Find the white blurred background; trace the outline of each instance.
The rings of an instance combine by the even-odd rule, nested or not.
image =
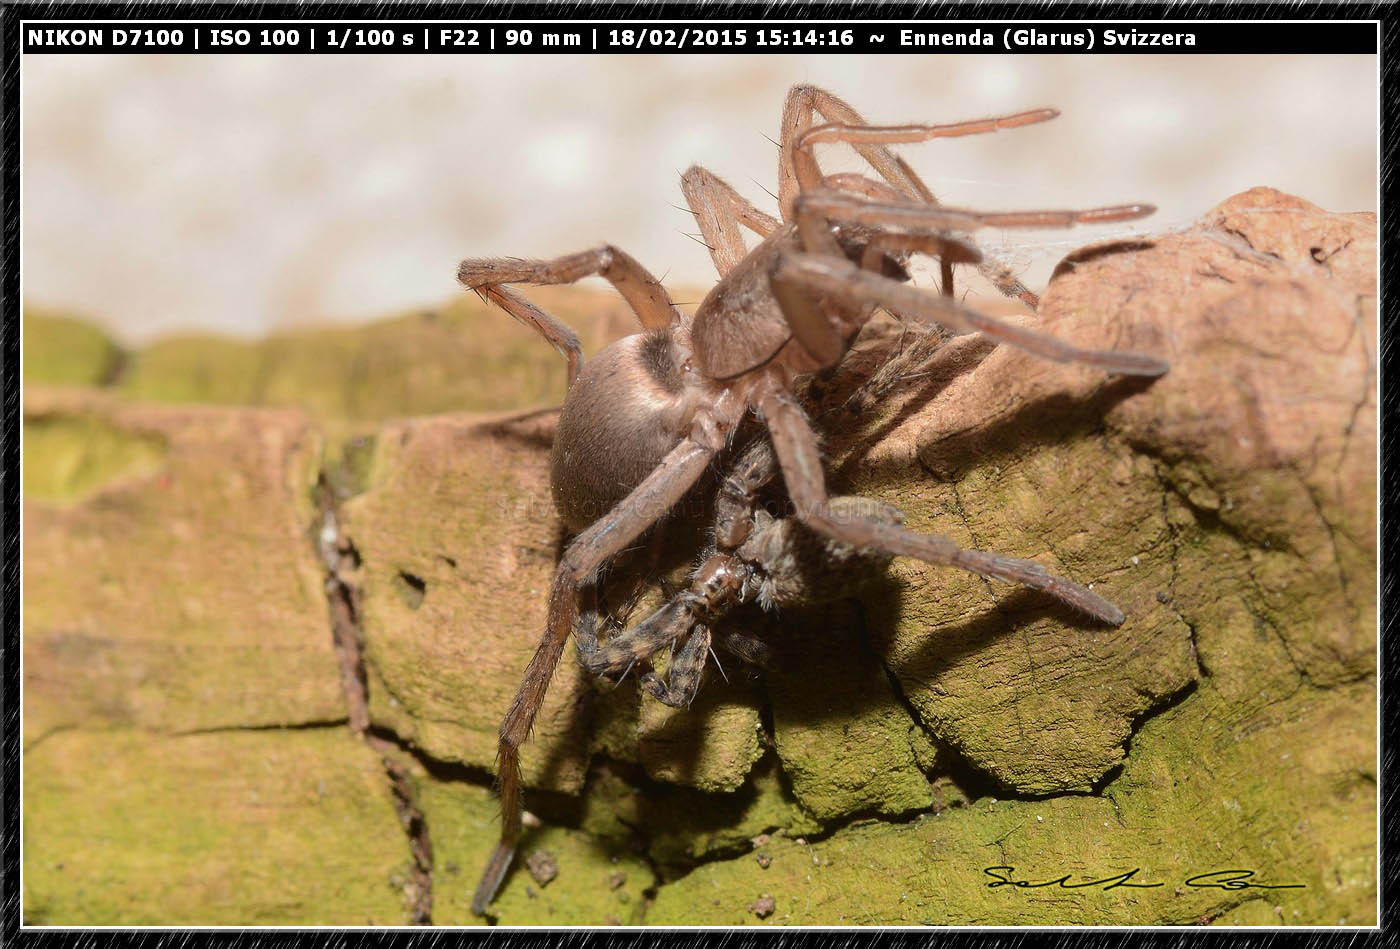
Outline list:
[[[678,176],[690,163],[704,164],[764,208],[774,210],[777,126],[786,89],[799,81],[828,87],[877,123],[944,122],[1052,104],[1064,112],[1055,122],[1012,132],[900,147],[945,203],[978,208],[1080,207],[1146,200],[1161,208],[1136,231],[1178,228],[1230,195],[1258,184],[1278,187],[1336,211],[1376,210],[1378,60],[1373,56],[837,56],[37,56],[22,62],[22,277],[25,302],[73,310],[98,322],[125,343],[195,327],[252,337],[280,327],[362,320],[443,301],[455,294],[454,265],[465,256],[551,256],[609,242],[625,248],[673,286],[707,287],[714,275],[679,192]],[[1038,288],[1061,255],[1104,232],[984,234]],[[859,167],[840,146],[827,146],[822,163],[833,170]]]

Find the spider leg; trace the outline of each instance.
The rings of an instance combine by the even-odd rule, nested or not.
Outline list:
[[[683,592],[673,598],[639,624],[603,643],[584,637],[582,625],[576,640],[580,660],[587,671],[596,676],[620,679],[631,664],[649,657],[667,645],[685,636],[697,621]]]
[[[816,168],[815,158],[811,158],[811,146],[820,141],[837,140],[830,131],[816,131],[812,124],[813,113],[819,113],[830,125],[815,128],[850,127],[864,130],[881,128],[868,125],[858,112],[843,100],[824,90],[809,86],[795,86],[789,93],[783,116],[779,179],[779,196],[784,220],[793,220],[793,202],[798,192],[812,187],[812,169]],[[907,163],[884,146],[904,140],[893,137],[881,143],[878,134],[862,131],[847,141],[884,179],[893,195],[934,205],[940,204],[932,192]],[[1059,113],[1051,108],[1026,113],[940,126],[912,126],[940,131],[914,140],[989,132],[1053,118]],[[978,264],[979,271],[1004,295],[1021,301],[1033,309],[1038,306],[1038,296],[1018,280],[1008,268],[993,259]],[[947,295],[953,295],[951,262],[940,261],[942,287]],[[803,165],[808,180],[800,183],[798,165]],[[862,191],[872,198],[877,196],[869,191]]]
[[[805,127],[795,134],[792,143],[792,168],[802,190],[810,190],[820,185],[821,177],[811,153],[812,145],[825,142],[843,142],[851,145],[863,154],[873,146],[926,142],[936,138],[957,137],[1001,131],[1050,120],[1060,115],[1056,109],[1039,109],[949,124],[867,125],[857,116],[853,119],[843,117],[832,119],[829,124]],[[933,198],[926,187],[916,188],[916,193],[908,196],[922,198],[925,203],[933,203]]]
[[[871,238],[864,253],[862,268],[874,272],[879,272],[878,268],[871,265],[877,255],[891,251],[923,253],[956,263],[977,263],[983,260],[983,254],[974,244],[951,233],[914,233],[880,232]]]
[[[928,242],[928,248],[945,248],[938,242],[957,241],[950,246],[957,252],[977,251],[945,231],[971,231],[981,227],[1071,227],[1075,224],[1098,224],[1144,217],[1156,210],[1151,204],[1126,204],[1082,210],[1016,211],[968,211],[914,202],[874,202],[831,190],[818,190],[797,196],[797,225],[805,250],[828,260],[833,269],[850,270],[832,234],[831,221],[885,228],[904,228],[898,235],[890,234],[889,241]],[[840,330],[834,327],[814,296],[794,289],[784,275],[783,258],[779,257],[773,275],[773,290],[800,344],[823,365],[832,365],[845,352]],[[879,283],[902,287],[902,294],[869,295],[860,298],[839,293],[864,320],[875,301],[900,318],[908,318],[896,296],[908,299],[921,292],[877,274],[867,274]],[[1162,360],[1151,360],[1151,371],[1139,359],[1133,368],[1109,370],[1141,375],[1160,375],[1167,370]],[[952,300],[950,271],[945,268],[944,290],[945,304],[972,313]],[[987,323],[987,335],[997,335],[997,328],[1008,324],[976,314],[978,320]],[[960,329],[957,324],[944,320],[949,329]],[[1025,336],[1038,336],[1028,330],[1019,330]],[[1004,334],[1001,339],[1017,342]],[[944,255],[944,266],[952,262]]]
[[[822,179],[822,188],[862,195],[872,200],[891,202],[906,200],[908,196],[885,182],[877,181],[859,173],[849,173],[844,172],[827,175]]]
[[[582,366],[582,351],[578,337],[568,325],[503,287],[485,285],[478,287],[469,287],[484,299],[494,302],[521,323],[533,329],[543,337],[568,361],[567,383],[571,386]]]
[[[667,672],[668,681],[664,683],[655,672],[648,672],[641,677],[642,685],[651,695],[664,704],[678,709],[690,706],[698,689],[711,642],[711,630],[706,624],[696,624],[679,648],[673,646],[671,662]]]
[[[1118,626],[1124,619],[1121,609],[1084,587],[1053,575],[1033,561],[962,548],[949,539],[936,535],[915,533],[895,524],[834,511],[829,502],[817,440],[804,411],[792,396],[773,384],[762,396],[759,404],[772,438],[786,484],[796,506],[796,516],[815,531],[853,547],[881,549],[895,555],[910,556],[932,564],[957,567],[987,577],[1043,590],[1065,603],[1107,623]]]
[[[807,160],[798,155],[797,141],[812,125],[814,114],[820,114],[827,122],[863,126],[866,122],[853,107],[830,92],[813,86],[799,85],[791,89],[785,103],[781,124],[779,167],[779,203],[784,221],[792,221],[793,202],[801,188],[811,186],[801,184],[796,164]],[[853,141],[852,146],[881,177],[906,198],[936,203],[934,196],[905,161],[880,144]]]
[[[875,235],[866,246],[861,263],[862,268],[878,272],[881,258],[890,251],[921,252],[937,258],[940,266],[940,288],[945,296],[954,295],[952,272],[953,265],[959,263],[983,264],[983,252],[970,242],[951,234],[921,235],[882,232]],[[837,173],[823,178],[821,188],[864,196],[871,200],[888,203],[902,203],[905,197],[892,186],[855,173]],[[1015,286],[1004,286],[995,279],[991,279],[1007,296],[1020,297],[1033,308],[1039,299],[1012,277],[1005,277]],[[982,272],[1004,275],[1008,272],[1002,265],[988,265]]]
[[[716,431],[716,423],[732,424],[732,418],[697,417],[691,435],[674,448],[620,504],[577,536],[563,554],[551,588],[546,631],[528,665],[519,688],[499,731],[498,776],[502,806],[502,834],[473,897],[472,910],[479,916],[494,897],[510,865],[522,827],[522,791],[518,749],[527,738],[565,644],[579,617],[579,587],[605,562],[628,546],[662,515],[676,505],[699,478],[723,443]]]
[[[643,686],[660,700],[676,707],[688,705],[697,689],[705,652],[710,648],[713,634],[701,617],[729,611],[742,596],[743,587],[718,590],[706,586],[706,565],[712,565],[713,551],[693,573],[690,586],[675,595],[643,621],[602,644],[596,637],[596,613],[583,612],[576,641],[581,662],[591,674],[614,679],[633,663],[646,658],[670,644],[673,650],[668,686],[652,671],[642,675]],[[716,547],[728,552],[754,536],[754,511],[756,494],[779,473],[769,441],[757,437],[735,456],[719,486],[716,501]],[[737,645],[739,655],[767,657],[767,648],[746,636]],[[705,626],[702,643],[695,630]]]
[[[741,604],[756,599],[774,605],[818,602],[845,595],[888,563],[891,554],[879,549],[858,548],[818,532],[796,520],[753,516],[754,494],[778,472],[776,458],[768,441],[757,440],[738,456],[721,486],[718,519],[723,535],[744,536],[736,554],[727,549],[711,554],[693,573],[690,588],[671,598],[643,622],[602,644],[594,636],[596,615],[584,611],[576,640],[581,662],[594,675],[615,678],[671,643],[672,657],[665,681],[651,669],[641,675],[642,686],[662,703],[675,707],[689,707],[699,686],[707,654],[712,654],[713,624]],[[892,508],[866,498],[838,496],[828,505],[837,518],[864,517],[883,523],[899,523],[900,515]],[[720,633],[720,644],[749,662],[766,664],[769,649],[754,637],[732,631]],[[748,515],[747,530],[735,530],[738,514]],[[579,599],[589,601],[589,590]]]
[[[931,242],[921,246],[904,246],[902,241],[915,236],[886,233],[880,233],[875,236],[867,247],[861,264],[865,269],[876,270],[880,254],[892,250],[918,251],[938,257],[941,269],[941,288],[944,295],[953,296],[952,267],[955,263],[982,264],[984,256],[974,244],[951,235],[940,235],[942,244]],[[855,173],[838,173],[823,177],[821,188],[861,195],[874,201],[899,204],[905,197],[892,186]],[[1029,304],[1035,305],[1034,295],[1017,282],[1015,289],[1003,289],[1007,296],[1030,294]],[[1005,269],[999,266],[995,270],[1001,274]]]
[[[604,623],[618,627],[625,626],[648,590],[648,578],[656,578],[664,596],[668,598],[679,590],[664,575],[658,576],[666,549],[668,521],[662,520],[647,532],[644,551],[641,556],[629,561],[625,553],[610,565],[606,586],[601,576],[597,585],[599,595],[606,588],[609,605]],[[634,562],[641,564],[634,568],[629,565]]]
[[[813,86],[797,85],[790,90],[782,117],[779,165],[779,204],[784,221],[793,221],[797,213],[796,203],[799,192],[820,186],[826,182],[810,146],[800,148],[799,143],[811,130],[814,114],[819,114],[828,122],[864,127],[866,122],[855,109],[834,94]],[[872,197],[876,192],[888,197],[938,204],[934,195],[906,162],[881,144],[852,141],[851,146],[886,181],[884,185],[859,175],[834,175],[831,180],[833,187],[854,190]],[[947,293],[952,294],[952,262],[940,261],[941,283]],[[808,245],[809,250],[835,253],[837,249],[833,238],[826,234],[817,243]]]
[[[766,667],[771,663],[772,652],[769,646],[757,637],[735,630],[722,628],[715,631],[715,643],[727,652],[743,661],[759,667]]]
[[[940,287],[943,296],[954,296],[952,269],[954,263],[979,263],[984,259],[981,251],[970,242],[951,234],[904,234],[892,232],[882,232],[875,235],[866,246],[861,263],[861,268],[879,273],[878,261],[890,251],[915,252],[924,253],[937,258],[941,268]]]
[[[983,253],[971,242],[950,234],[932,235],[918,235],[883,232],[875,235],[867,246],[860,266],[876,272],[881,255],[891,251],[922,252],[938,258],[941,267],[940,284],[943,295],[953,296],[952,266],[957,263],[983,264]],[[861,195],[873,201],[899,204],[904,202],[904,196],[890,185],[853,173],[837,173],[822,178],[822,189]],[[1016,284],[1014,288],[1000,287],[1007,296],[1029,296],[1028,303],[1034,308],[1037,298],[1012,278],[1008,278]],[[1005,267],[995,265],[995,273],[1005,274]]]
[[[456,278],[463,286],[496,303],[522,323],[536,330],[568,359],[568,380],[571,385],[583,363],[578,337],[567,325],[506,288],[505,284],[526,283],[545,285],[572,283],[591,275],[603,276],[616,288],[646,329],[665,329],[679,318],[679,313],[658,280],[637,261],[619,249],[609,245],[549,260],[526,260],[511,258],[464,259],[459,266]]]
[[[1098,224],[1138,219],[1155,213],[1154,205],[1139,203],[1087,209],[1025,210],[999,212],[981,212],[905,201],[893,202],[878,202],[831,190],[804,192],[797,200],[796,219],[804,238],[833,221],[899,228],[918,233],[974,230],[985,227],[1020,228],[1066,228],[1079,224]],[[818,240],[807,244],[811,251]]]
[[[780,222],[756,208],[727,183],[703,167],[693,166],[682,175],[682,189],[719,273],[722,277],[749,254],[737,225],[741,224],[765,239],[780,227]]]
[[[877,302],[916,319],[939,323],[956,332],[979,332],[1047,359],[1086,364],[1107,372],[1154,377],[1168,372],[1169,364],[1160,358],[1134,352],[1086,349],[1018,325],[984,315],[950,298],[928,294],[907,285],[861,269],[842,259],[806,254],[787,254],[777,257],[772,275],[774,285],[787,288],[787,296],[800,296],[802,287],[812,296],[824,296],[853,303]],[[823,328],[830,338],[837,330],[828,323]],[[804,332],[811,332],[810,324],[804,326]],[[799,334],[804,347],[808,341]]]
[[[749,537],[754,528],[754,512],[758,493],[778,475],[777,461],[767,440],[757,437],[736,457],[724,479],[720,483],[715,503],[715,542],[718,549],[728,551],[737,548]]]

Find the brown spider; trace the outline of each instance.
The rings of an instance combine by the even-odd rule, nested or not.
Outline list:
[[[947,125],[870,126],[843,100],[812,86],[792,88],[783,110],[779,159],[780,222],[752,206],[727,184],[698,165],[684,172],[682,188],[721,278],[690,318],[674,306],[658,281],[632,257],[610,245],[552,260],[470,259],[459,265],[458,280],[539,332],[568,358],[570,387],[558,423],[551,461],[552,496],[567,528],[579,532],[561,556],[550,593],[546,629],[500,730],[498,772],[503,813],[502,833],[473,898],[473,911],[481,915],[500,887],[521,832],[522,804],[518,749],[526,738],[569,635],[580,625],[580,592],[602,566],[632,544],[689,493],[751,411],[763,421],[796,518],[812,532],[845,546],[916,558],[1043,590],[1102,621],[1119,625],[1124,616],[1116,606],[1078,584],[1053,576],[1036,562],[961,548],[945,537],[916,534],[890,520],[831,504],[815,433],[793,391],[794,377],[835,366],[878,306],[904,320],[939,324],[954,331],[976,331],[1053,360],[1082,363],[1110,372],[1154,377],[1168,371],[1166,362],[1144,354],[1088,350],[981,314],[952,299],[951,264],[982,262],[981,254],[962,234],[985,226],[1042,228],[1137,219],[1155,210],[1143,203],[1081,211],[976,212],[942,207],[909,166],[884,146],[1012,128],[1054,118],[1056,110],[1044,109]],[[612,343],[583,367],[578,339],[569,328],[505,287],[511,283],[564,284],[594,274],[609,280],[635,312],[645,331]],[[823,176],[812,147],[823,142],[849,142],[884,180],[853,174]],[[943,270],[942,296],[907,286],[904,262],[915,252],[938,256]],[[693,635],[674,657],[683,670],[704,660]],[[584,660],[601,649],[595,628],[578,629]],[[740,225],[763,238],[751,252],[744,245]],[[1002,291],[1034,299],[1014,281],[1001,280]],[[746,537],[725,538],[723,550],[737,550]]]
[[[592,674],[616,680],[666,646],[672,645],[666,682],[646,666],[640,676],[641,687],[658,700],[673,707],[688,707],[695,697],[712,643],[752,665],[768,665],[769,648],[754,636],[717,625],[732,611],[743,604],[758,603],[765,611],[785,606],[805,606],[840,599],[880,573],[893,556],[879,547],[856,547],[817,533],[796,518],[775,516],[758,503],[759,493],[778,476],[778,463],[767,440],[756,440],[738,454],[717,492],[713,539],[691,576],[691,583],[636,626],[600,644],[597,640],[597,613],[591,606],[582,611],[576,639],[582,664]],[[894,508],[868,498],[841,496],[828,499],[834,517],[861,518],[898,526],[903,516]]]

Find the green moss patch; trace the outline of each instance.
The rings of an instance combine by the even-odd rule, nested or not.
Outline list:
[[[95,386],[106,384],[116,375],[123,361],[123,353],[120,347],[101,330],[88,322],[67,314],[25,306],[22,325],[23,379],[28,384]]]
[[[24,922],[33,926],[402,925],[408,920],[403,893],[391,883],[410,858],[380,761],[344,729],[283,732],[269,731],[162,737],[135,731],[77,731],[53,735],[26,754],[24,774]]]
[[[37,500],[64,502],[79,501],[118,481],[148,477],[159,468],[167,452],[165,440],[153,434],[124,430],[92,416],[56,414],[26,418],[23,431],[23,489],[25,497]]]
[[[42,491],[25,495],[24,604],[25,731],[28,739],[56,727],[134,724],[165,731],[335,721],[347,715],[328,623],[322,572],[307,532],[313,520],[309,500],[321,441],[303,417],[286,411],[134,405],[94,392],[32,389],[26,395],[27,422],[40,434],[26,444],[26,473],[48,471],[50,479],[66,486],[64,503],[49,502]]]
[[[133,398],[155,401],[298,407],[317,417],[362,422],[454,411],[509,411],[559,404],[565,392],[566,361],[532,330],[516,324],[508,314],[465,293],[445,305],[353,327],[286,330],[252,342],[211,334],[185,334],[160,340],[133,354],[118,386]],[[587,354],[638,328],[617,296],[576,289],[539,288],[531,298],[576,329]]]

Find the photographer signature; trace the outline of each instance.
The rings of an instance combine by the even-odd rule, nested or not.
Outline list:
[[[1053,887],[1064,889],[1099,888],[1109,890],[1121,887],[1130,888],[1155,888],[1165,886],[1165,883],[1134,882],[1133,878],[1142,870],[1137,868],[1118,875],[1080,882],[1070,882],[1071,874],[1067,873],[1060,877],[1039,882],[1011,878],[1016,867],[1001,865],[983,868],[983,873],[993,878],[987,888],[1010,886],[1022,889]],[[1264,883],[1254,881],[1255,871],[1244,869],[1225,869],[1198,874],[1183,880],[1183,885],[1195,888],[1212,888],[1226,890],[1304,888],[1304,883]]]

